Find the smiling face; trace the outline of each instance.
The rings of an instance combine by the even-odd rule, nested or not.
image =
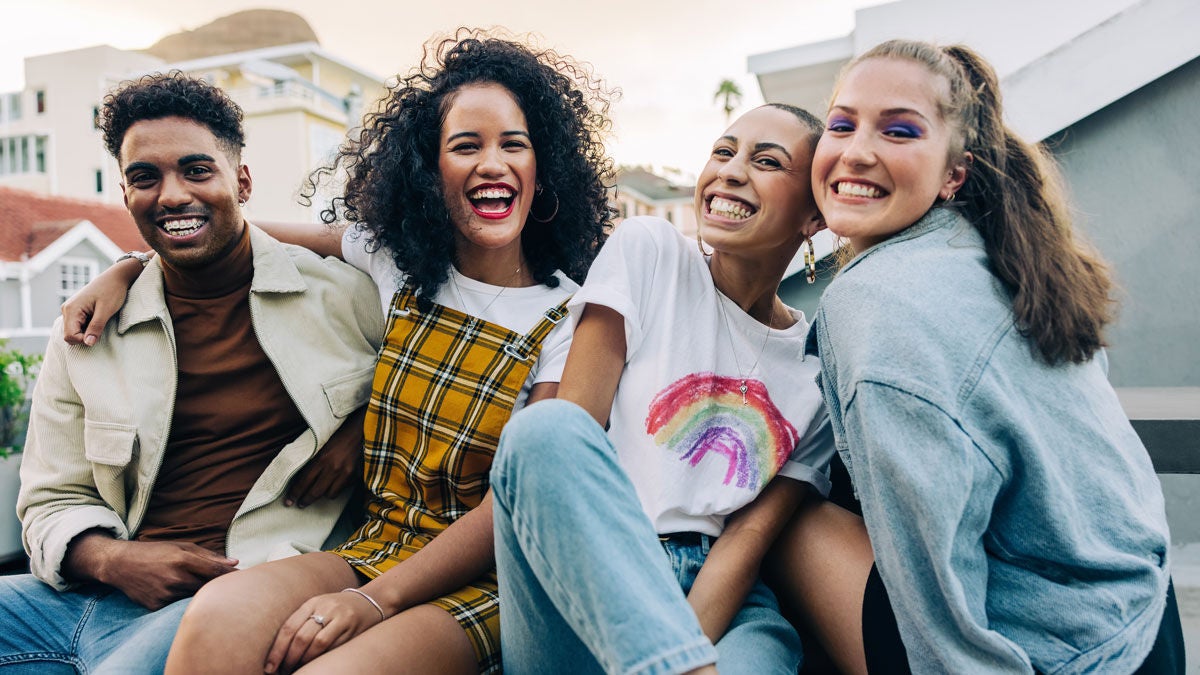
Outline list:
[[[810,187],[812,153],[811,134],[791,112],[763,105],[747,113],[734,122],[714,144],[710,157],[699,178],[696,195],[697,218],[702,236],[715,250],[728,253],[777,252],[789,247],[794,254],[805,236],[815,231],[817,214]]]
[[[181,116],[138,121],[129,127],[122,140],[119,158],[122,168],[124,201],[146,242],[170,264],[182,268],[202,267],[220,258],[235,246],[243,231],[244,221],[238,204],[250,195],[251,181],[248,170],[231,159],[207,127]]]
[[[966,176],[966,160],[958,150],[957,131],[943,120],[938,103],[948,96],[948,81],[914,61],[897,58],[870,58],[857,64],[842,78],[829,111],[825,131],[818,144],[813,163],[813,192],[830,231],[849,240],[858,252],[884,240],[919,220],[938,198],[949,198],[962,184]]]
[[[536,189],[536,159],[524,114],[512,94],[501,85],[490,83],[464,86],[453,95],[443,122],[440,136],[439,167],[445,201],[455,228],[460,257],[486,251],[498,251],[515,247],[519,255],[520,238]]]

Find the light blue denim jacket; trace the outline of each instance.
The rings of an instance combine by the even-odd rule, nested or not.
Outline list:
[[[1010,300],[991,272],[980,235],[958,214],[940,207],[906,230],[854,258],[826,290],[809,334],[808,351],[821,357],[820,383],[832,418],[838,449],[852,475],[876,556],[914,672],[1029,672],[1032,666],[1045,673],[1132,672],[1148,656],[1163,612],[1168,576],[1169,539],[1160,485],[1144,448],[1124,414],[1106,377],[1107,363],[1103,353],[1085,364],[1050,366],[1038,359],[1013,323]]]

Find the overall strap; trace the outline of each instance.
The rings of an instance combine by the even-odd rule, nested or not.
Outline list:
[[[535,349],[539,347],[549,332],[569,314],[567,303],[571,300],[570,295],[557,305],[546,310],[540,320],[531,329],[517,341],[505,346],[505,352],[512,357],[522,361],[527,360]]]

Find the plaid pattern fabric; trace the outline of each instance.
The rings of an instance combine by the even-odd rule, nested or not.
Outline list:
[[[347,542],[333,551],[372,579],[417,552],[436,535],[480,503],[488,488],[488,475],[502,427],[511,416],[518,393],[540,353],[542,340],[566,313],[565,302],[549,310],[526,336],[451,309],[435,305],[429,313],[421,313],[407,284],[394,296],[386,339],[377,364],[365,425],[364,481],[368,489],[367,520]],[[494,573],[434,602],[455,616],[474,644],[482,673],[499,669],[499,611]]]

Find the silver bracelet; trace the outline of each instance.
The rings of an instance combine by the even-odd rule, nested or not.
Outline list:
[[[384,611],[378,602],[377,602],[366,593],[357,588],[346,588],[341,591],[344,592],[350,592],[359,595],[370,603],[379,613],[383,621],[386,617]]]

